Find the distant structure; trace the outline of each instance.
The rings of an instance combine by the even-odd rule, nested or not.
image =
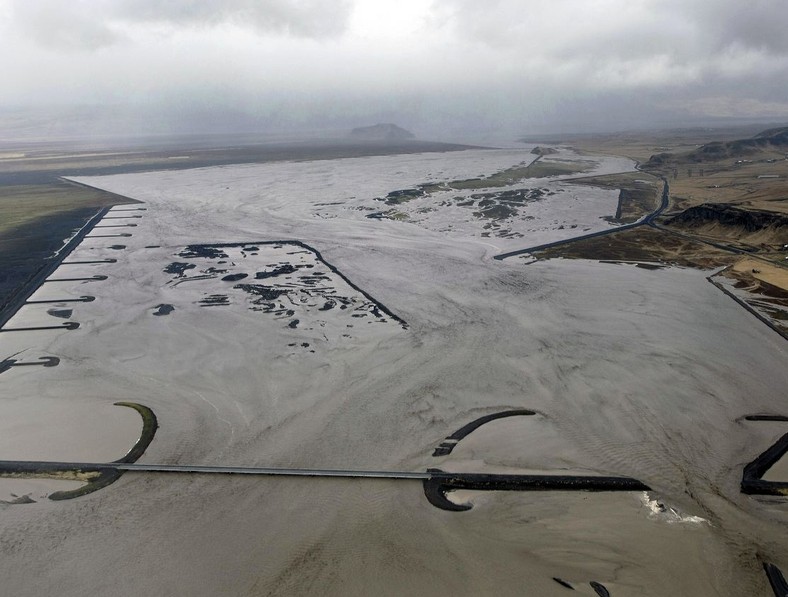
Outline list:
[[[392,123],[381,123],[371,126],[355,128],[350,132],[350,138],[358,140],[383,141],[398,141],[412,139],[415,137],[412,133]]]

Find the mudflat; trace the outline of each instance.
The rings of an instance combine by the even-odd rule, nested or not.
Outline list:
[[[529,148],[464,151],[269,163],[75,178],[78,182],[141,201],[142,205],[112,207],[3,330],[79,322],[79,329],[0,333],[1,353],[25,362],[56,355],[58,367],[15,366],[2,373],[8,437],[47,433],[63,419],[45,404],[68,404],[75,421],[92,420],[110,427],[108,435],[69,423],[85,453],[119,459],[139,434],[139,419],[110,421],[97,410],[122,400],[144,403],[155,412],[161,428],[139,462],[397,471],[630,477],[650,490],[615,492],[456,490],[447,497],[474,507],[459,513],[434,507],[419,481],[308,479],[127,473],[110,487],[67,502],[52,502],[32,490],[24,494],[36,502],[4,506],[1,571],[14,594],[160,593],[163,589],[192,594],[419,594],[437,591],[460,594],[563,595],[571,588],[585,595],[769,594],[763,561],[788,569],[784,501],[741,494],[742,468],[781,436],[780,423],[745,420],[750,413],[782,413],[788,381],[785,341],[707,280],[711,272],[657,260],[604,263],[599,255],[577,259],[492,259],[499,253],[599,230],[601,244],[617,234],[664,234],[648,225],[616,233],[621,182],[595,186],[571,179],[624,173],[633,185],[633,161],[559,148],[536,163],[577,160],[578,167],[542,178],[524,177],[500,187],[501,174],[536,159]],[[60,459],[53,437],[36,443],[36,458]],[[393,208],[407,217],[366,217]],[[490,181],[456,189],[471,178]],[[509,207],[487,218],[485,208]]]

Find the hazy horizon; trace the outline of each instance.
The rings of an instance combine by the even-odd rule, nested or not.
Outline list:
[[[62,2],[55,0],[0,0],[0,33],[13,50],[0,57],[5,79],[0,105],[0,129],[5,139],[96,137],[102,136],[254,133],[272,135],[330,134],[379,122],[395,122],[422,138],[451,140],[504,134],[516,139],[519,135],[788,121],[788,94],[783,83],[788,75],[788,14],[778,0],[763,0],[745,5],[727,0],[715,3],[606,0],[593,4],[572,0],[530,5],[511,0],[480,4],[462,0],[425,1],[353,0],[192,1],[110,0]]]

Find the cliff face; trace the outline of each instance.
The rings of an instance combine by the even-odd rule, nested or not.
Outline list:
[[[772,212],[744,209],[727,204],[703,204],[688,209],[666,221],[667,225],[695,228],[711,224],[717,224],[726,227],[735,228],[751,233],[771,229],[782,234],[788,234],[788,216]]]
[[[357,140],[388,141],[397,141],[411,139],[415,137],[412,133],[394,124],[388,123],[384,123],[371,126],[355,128],[350,132],[350,137]]]

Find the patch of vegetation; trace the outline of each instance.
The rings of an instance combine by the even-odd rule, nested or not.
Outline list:
[[[0,471],[0,476],[4,478],[19,479],[28,479],[32,478],[68,481],[74,481],[88,483],[98,478],[101,473],[96,470],[85,471],[78,469],[64,471],[42,469],[24,471]]]
[[[421,188],[417,188],[411,189],[396,190],[389,193],[387,195],[384,199],[377,199],[384,202],[389,205],[398,205],[426,195],[426,194]]]
[[[393,191],[383,198],[375,199],[390,205],[397,205],[430,195],[439,191],[458,190],[478,190],[499,187],[510,186],[531,178],[542,178],[586,172],[594,167],[595,162],[579,160],[563,161],[555,160],[545,161],[538,159],[528,164],[523,163],[500,171],[486,177],[478,177],[451,181],[444,183],[424,183],[410,189],[404,189]]]
[[[515,184],[531,178],[544,178],[554,176],[581,173],[590,170],[595,164],[594,162],[577,160],[569,161],[561,161],[553,160],[549,161],[537,160],[527,165],[523,164],[502,170],[484,178],[475,178],[463,180],[457,180],[447,183],[448,188],[456,190],[468,190],[508,186]]]
[[[55,253],[63,247],[65,239],[70,237],[90,220],[101,208],[122,203],[136,202],[107,192],[56,180],[39,184],[21,185],[0,185],[0,310],[6,310],[18,293],[23,292],[27,284],[45,267]]]
[[[490,193],[483,193],[470,195],[472,200],[480,200],[479,206],[483,206],[484,202],[498,201],[498,202],[518,205],[522,205],[530,201],[537,201],[543,199],[544,197],[556,194],[548,189],[534,188],[532,189],[516,189]]]
[[[582,185],[619,190],[618,206],[615,216],[604,219],[612,222],[625,224],[635,222],[656,209],[659,203],[662,189],[662,182],[654,176],[640,172],[633,172],[608,175],[586,177],[578,179],[573,179],[572,183]]]
[[[408,214],[394,209],[390,209],[390,210],[369,214],[366,216],[367,218],[380,220],[386,219],[398,221],[407,221],[409,218]]]
[[[482,208],[480,211],[474,212],[474,217],[501,220],[506,219],[517,215],[518,211],[514,208],[503,204],[495,204]]]
[[[644,188],[623,188],[619,190],[618,206],[614,221],[618,223],[632,223],[638,220],[655,209],[658,198],[658,194],[655,189],[646,187]]]
[[[616,261],[661,263],[707,269],[731,264],[737,257],[725,251],[690,239],[664,233],[647,226],[643,226],[594,238],[579,240],[533,253],[539,259],[561,258],[572,259],[590,259]]]
[[[125,456],[114,462],[123,463],[132,463],[139,459],[147,449],[152,441],[158,428],[157,418],[152,410],[148,407],[138,403],[122,401],[113,404],[117,406],[122,406],[134,409],[139,413],[143,421],[143,427],[140,438],[137,442]]]
[[[139,202],[97,189],[89,188],[60,180],[44,184],[7,186],[0,187],[1,198],[0,203],[0,235],[6,239],[13,238],[13,230],[39,219],[56,214],[67,214],[81,208],[96,208],[112,206],[123,203],[139,203]]]

